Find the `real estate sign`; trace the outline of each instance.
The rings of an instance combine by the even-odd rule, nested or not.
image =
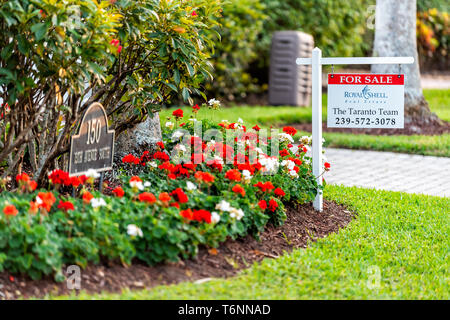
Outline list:
[[[328,127],[347,128],[404,128],[404,75],[394,74],[328,74],[328,99],[327,122]]]
[[[69,166],[69,173],[71,176],[84,174],[90,169],[94,169],[98,172],[112,170],[114,149],[114,130],[109,130],[107,116],[103,106],[99,103],[93,103],[88,108],[83,116],[78,134],[71,137],[71,142]]]

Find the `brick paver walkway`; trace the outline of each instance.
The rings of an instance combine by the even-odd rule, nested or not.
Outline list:
[[[325,174],[326,182],[332,184],[342,184],[348,186],[357,186],[396,191],[402,191],[410,193],[419,193],[444,197],[450,197],[450,158],[426,156],[414,155],[386,152],[367,151],[325,148],[325,154],[326,158],[331,164],[331,171]]]

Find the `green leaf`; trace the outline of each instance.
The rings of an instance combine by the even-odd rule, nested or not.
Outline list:
[[[177,86],[180,84],[180,74],[179,70],[175,68],[174,71],[174,80]]]
[[[36,41],[39,41],[43,39],[46,34],[49,27],[49,23],[47,22],[45,23],[39,23],[34,25],[30,28],[32,32],[34,32],[35,33]]]
[[[178,92],[178,90],[176,86],[170,83],[164,82],[163,82],[164,84],[176,92]]]
[[[182,89],[182,96],[185,101],[188,101],[190,97],[190,95],[189,91],[186,87]]]

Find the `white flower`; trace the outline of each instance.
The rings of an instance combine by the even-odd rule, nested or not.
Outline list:
[[[127,226],[127,233],[128,235],[138,237],[136,236],[143,237],[143,233],[141,229],[135,225],[133,224],[131,224]]]
[[[147,182],[144,182],[144,187],[148,187],[152,185],[151,184],[149,181],[145,181]]]
[[[196,190],[197,188],[197,186],[193,183],[191,181],[187,181],[186,186],[187,190],[191,190],[189,191]]]
[[[180,138],[184,135],[184,132],[180,130],[178,130],[173,133],[171,139],[172,137],[172,141],[174,141]]]
[[[174,125],[174,123],[169,121],[165,123],[165,127],[170,128],[168,129],[173,129]]]
[[[36,203],[39,205],[43,203],[42,199],[38,196],[36,198]]]
[[[217,209],[221,211],[224,211],[229,212],[232,208],[229,202],[225,201],[226,200],[222,200],[216,205],[215,209]]]
[[[289,173],[292,177],[297,178],[298,176],[297,172],[294,170],[290,170]]]
[[[301,141],[299,142],[305,145],[310,145],[312,141],[312,138],[309,136],[302,136],[299,141]]]
[[[230,217],[235,218],[238,220],[242,219],[242,218],[244,215],[244,213],[242,209],[231,208],[230,215]]]
[[[144,189],[144,185],[143,185],[142,181],[130,181],[130,186],[134,189],[142,190]]]
[[[94,178],[95,179],[101,176],[100,175],[95,169],[88,169],[86,173],[85,172],[86,177]]]
[[[106,203],[104,199],[102,198],[92,198],[90,202],[93,208],[101,207],[102,206],[106,206]]]
[[[281,163],[281,165],[287,167],[289,171],[290,170],[293,170],[294,166],[295,168],[295,163],[293,161],[289,160],[283,160]]]
[[[218,223],[220,220],[220,216],[217,212],[213,211],[215,212],[211,212],[211,222],[214,224]]]
[[[242,174],[244,178],[244,180],[248,180],[247,181],[252,179],[252,176],[250,171],[248,170],[244,170],[243,169]]]
[[[242,124],[245,122],[240,118],[238,118],[238,122]]]
[[[283,142],[288,141],[292,143],[294,142],[294,141],[291,135],[287,134],[283,132],[284,133],[279,133],[278,138],[279,136],[279,139]]]
[[[154,168],[158,167],[158,165],[155,161],[151,161],[149,164],[150,166]]]
[[[183,152],[186,152],[187,149],[186,148],[183,144],[179,144],[174,148],[176,149]]]
[[[217,100],[213,98],[214,99],[210,99],[208,102],[208,103],[210,106],[219,107],[220,105],[220,101]]]
[[[262,149],[258,147],[256,147],[255,150],[258,154],[264,154],[264,153]]]

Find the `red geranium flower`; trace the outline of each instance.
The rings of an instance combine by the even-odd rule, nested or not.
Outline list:
[[[192,107],[194,113],[197,113],[200,109],[199,105],[197,104]]]
[[[8,205],[4,207],[3,212],[6,216],[16,216],[18,213],[18,211],[14,205]]]
[[[83,203],[87,204],[91,203],[90,202],[94,197],[89,191],[85,191],[82,196]]]
[[[172,199],[171,198],[167,192],[162,192],[161,194],[160,192],[158,199],[163,202],[168,202]]]
[[[117,187],[112,191],[116,196],[120,198],[124,196],[125,193],[123,189],[121,189],[123,188],[119,186]]]
[[[244,197],[246,193],[244,188],[239,184],[236,184],[232,189],[232,191],[236,193],[236,194],[240,194]]]
[[[158,141],[160,142],[157,142],[157,144],[161,149],[165,149],[164,143],[162,141]]]
[[[194,17],[198,16],[198,15],[195,10],[190,14]]]
[[[261,181],[254,185],[254,187],[257,187],[261,190],[259,191],[265,192],[270,191],[275,188],[274,187],[273,184],[269,181],[262,183]]]
[[[215,177],[211,174],[208,172],[197,171],[195,174],[195,177],[198,181],[203,182],[207,184],[213,183],[215,179]]]
[[[57,208],[60,209],[61,209],[67,212],[67,211],[71,210],[75,210],[74,205],[69,201],[63,202],[65,201],[60,200],[59,204]]]
[[[145,202],[151,204],[155,203],[156,202],[156,198],[152,193],[148,192],[144,192],[140,194],[139,197],[138,197],[141,202]]]
[[[325,170],[328,171],[329,171],[331,166],[329,162],[325,162],[324,165]]]
[[[274,194],[278,196],[282,196],[281,197],[285,196],[285,194],[284,190],[280,188],[277,188],[274,190]]]
[[[170,157],[164,152],[158,151],[153,155],[153,159],[157,159],[163,161],[163,162],[171,160],[170,159]]]
[[[130,154],[129,154],[125,156],[124,156],[122,160],[123,163],[135,163],[136,158],[137,159],[134,155]]]
[[[52,193],[50,192],[39,192],[37,198],[38,205],[40,208],[44,208],[47,212],[49,212],[52,206],[56,201],[56,199]]]
[[[201,222],[203,221],[209,224],[210,222],[211,224],[211,214],[209,211],[202,209],[198,210],[194,210],[193,215],[193,220],[197,220],[195,221]]]
[[[68,172],[58,169],[56,169],[51,172],[48,177],[50,182],[55,185],[62,185],[69,186],[71,181]]]
[[[174,197],[179,203],[184,203],[188,202],[188,198],[187,196],[181,188],[178,188],[176,189],[169,194]]]
[[[183,116],[183,110],[181,109],[176,109],[178,110],[173,111],[172,115],[176,117],[177,118],[182,118]]]
[[[251,128],[254,129],[256,131],[260,131],[261,128],[257,125],[256,125],[253,127]]]
[[[241,173],[236,169],[231,169],[226,172],[225,177],[226,178],[233,181],[240,181],[241,179]]]
[[[283,132],[284,132],[292,136],[294,136],[297,132],[298,131],[294,128],[290,126],[287,126],[283,128]]]
[[[25,173],[23,173],[16,176],[16,180],[19,184],[19,182],[23,182],[26,183],[30,181],[30,177]]]
[[[185,209],[187,210],[182,210],[180,211],[180,215],[189,220],[193,220],[194,215],[193,214],[192,210],[190,209]]]
[[[258,205],[263,211],[266,210],[267,206],[267,202],[264,200],[260,200],[258,203]]]
[[[283,157],[287,156],[289,155],[289,151],[285,149],[284,149],[280,151],[279,152],[280,156]]]
[[[269,202],[269,210],[273,212],[275,212],[278,207],[278,204],[276,200],[272,199]]]

